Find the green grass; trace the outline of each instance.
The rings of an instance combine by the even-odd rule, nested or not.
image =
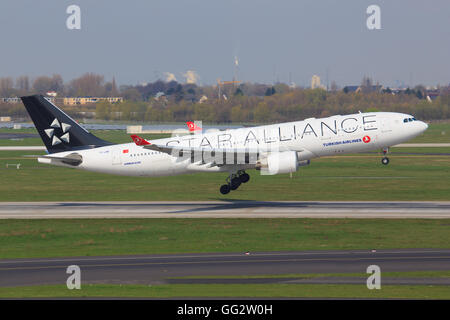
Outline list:
[[[430,123],[428,128],[425,133],[408,142],[409,143],[450,143],[450,122],[446,122],[442,123]]]
[[[86,297],[149,297],[153,298],[200,297],[273,297],[291,298],[296,297],[325,298],[386,298],[421,299],[450,299],[450,287],[444,286],[382,286],[380,290],[368,290],[365,285],[327,285],[285,284],[237,284],[217,285],[213,284],[203,285],[196,284],[182,285],[159,285],[155,286],[137,285],[116,285],[97,284],[82,286],[80,290],[69,290],[64,286],[44,286],[0,288],[0,298],[16,298],[33,297],[37,298],[54,297],[71,297],[75,298]]]
[[[35,220],[0,220],[0,259],[17,258],[119,255],[209,252],[237,252],[315,250],[390,249],[405,248],[450,248],[448,220],[420,219],[282,219],[175,219],[85,219],[67,220],[63,219]]]
[[[286,174],[271,176],[261,175],[258,171],[250,170],[251,180],[226,196],[219,194],[219,186],[225,182],[226,173],[205,173],[191,174],[169,177],[124,177],[90,172],[69,168],[56,167],[37,163],[36,159],[23,157],[24,155],[41,154],[43,152],[17,151],[0,151],[0,175],[2,183],[0,185],[0,201],[118,201],[127,200],[131,201],[214,200],[271,200],[275,201],[290,200],[315,201],[358,200],[450,200],[450,158],[446,156],[414,155],[395,154],[390,156],[391,161],[388,166],[381,165],[379,154],[357,154],[315,159],[309,166],[302,167],[294,174],[292,179]],[[6,168],[6,164],[22,163],[19,171],[14,167]],[[442,148],[424,148],[416,150],[431,149],[430,152],[441,151]],[[406,151],[414,153],[415,149],[410,149]]]
[[[391,153],[387,155],[390,157],[395,156],[391,154],[394,153],[396,157],[397,156],[401,156],[403,154],[408,154],[406,153],[415,154],[425,154],[430,155],[443,154],[450,155],[450,147],[393,147],[389,149],[389,153]],[[375,152],[380,154],[382,153],[380,152]]]
[[[127,134],[125,130],[90,130],[90,132],[102,139],[115,143],[124,143],[133,142],[129,134]],[[38,137],[34,138],[25,138],[17,140],[5,139],[0,139],[0,146],[43,146],[42,140]],[[5,128],[0,128],[0,133],[23,133],[34,134],[38,135],[38,134],[35,128],[18,129],[17,130]],[[170,134],[143,134],[139,135],[149,140],[170,137]]]

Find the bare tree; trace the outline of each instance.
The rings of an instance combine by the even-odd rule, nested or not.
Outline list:
[[[71,81],[69,90],[71,95],[82,96],[101,96],[105,95],[104,78],[102,75],[98,75],[93,73],[87,73]]]
[[[372,91],[373,85],[373,81],[370,77],[366,76],[364,76],[361,85],[361,89],[362,93],[370,93]]]
[[[25,94],[29,92],[30,88],[29,81],[29,77],[27,76],[21,76],[16,79],[16,87],[19,91],[21,94]]]
[[[55,74],[51,77],[45,76],[41,76],[35,79],[33,83],[33,90],[38,93],[43,94],[44,94],[50,91],[54,91],[60,93],[62,93],[64,88],[62,76]]]
[[[0,78],[0,96],[3,97],[9,97],[12,95],[14,95],[14,91],[13,80],[11,77],[3,77],[5,78]]]

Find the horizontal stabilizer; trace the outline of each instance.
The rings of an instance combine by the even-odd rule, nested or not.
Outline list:
[[[81,164],[83,160],[81,155],[80,155],[77,153],[72,153],[64,157],[58,157],[50,155],[43,155],[38,157],[38,159],[42,159],[53,160],[66,164],[74,166],[77,166]]]

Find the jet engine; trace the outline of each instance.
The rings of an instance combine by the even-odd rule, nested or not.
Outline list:
[[[297,171],[299,165],[298,160],[297,152],[293,151],[286,151],[284,152],[278,152],[270,153],[265,159],[261,159],[257,164],[256,169],[262,170],[266,174],[273,175],[278,174],[289,173]]]

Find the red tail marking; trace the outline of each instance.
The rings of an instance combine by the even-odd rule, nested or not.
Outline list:
[[[189,121],[187,122],[186,123],[190,132],[201,130],[202,130],[202,128],[196,125],[194,122]]]
[[[144,139],[136,135],[131,135],[131,137],[136,145],[140,146],[145,145],[149,145],[152,143],[150,143]]]

